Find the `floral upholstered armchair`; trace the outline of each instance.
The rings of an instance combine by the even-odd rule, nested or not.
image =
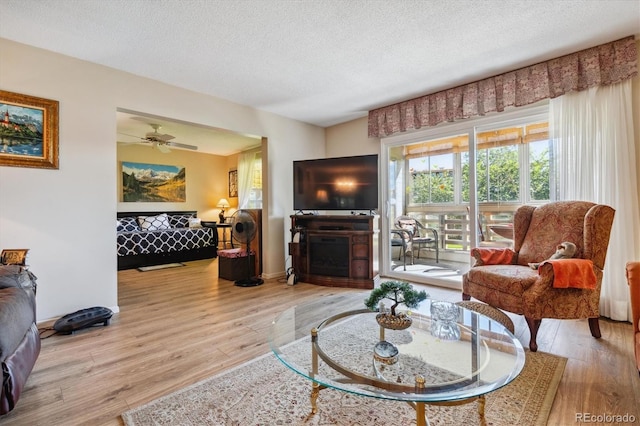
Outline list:
[[[609,206],[580,201],[564,201],[549,203],[540,207],[522,206],[516,211],[514,218],[514,248],[475,248],[470,252],[477,262],[463,277],[463,301],[473,297],[492,306],[512,313],[524,315],[530,331],[530,351],[537,351],[537,332],[543,318],[570,319],[588,318],[591,335],[600,338],[599,320],[599,299],[604,265],[615,211]],[[548,260],[554,253],[558,245],[566,241],[576,244],[576,251],[572,259]],[[528,263],[541,263],[538,269],[533,269]]]

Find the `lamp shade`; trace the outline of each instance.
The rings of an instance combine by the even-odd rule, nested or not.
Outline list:
[[[223,198],[219,200],[217,204],[217,207],[220,207],[225,208],[230,206],[230,204],[228,200],[224,198]]]

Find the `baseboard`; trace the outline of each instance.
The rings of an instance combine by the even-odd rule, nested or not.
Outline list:
[[[286,278],[286,272],[284,271],[279,271],[281,272],[271,273],[262,273],[261,276],[264,279],[275,279]]]

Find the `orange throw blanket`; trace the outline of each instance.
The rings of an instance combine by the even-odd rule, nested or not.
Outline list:
[[[471,250],[471,255],[477,259],[484,265],[505,265],[512,264],[513,259],[515,252],[508,248],[475,248]]]
[[[596,289],[596,277],[593,268],[593,261],[585,259],[558,259],[556,260],[549,260],[542,262],[541,266],[545,264],[551,264],[554,272],[554,277],[553,288],[559,288]],[[540,267],[539,274],[541,269]]]

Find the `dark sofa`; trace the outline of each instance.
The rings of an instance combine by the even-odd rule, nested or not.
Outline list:
[[[0,265],[0,360],[2,371],[2,387],[0,391],[0,415],[4,415],[13,409],[17,403],[42,348],[36,323],[35,299],[36,291],[36,277],[22,266],[16,265]]]
[[[197,219],[195,211],[178,211],[174,212],[117,212],[117,248],[118,270],[130,269],[139,267],[212,258],[217,257],[217,247],[218,241],[217,230],[214,223],[207,223],[207,227],[197,226],[190,226],[190,222]]]

